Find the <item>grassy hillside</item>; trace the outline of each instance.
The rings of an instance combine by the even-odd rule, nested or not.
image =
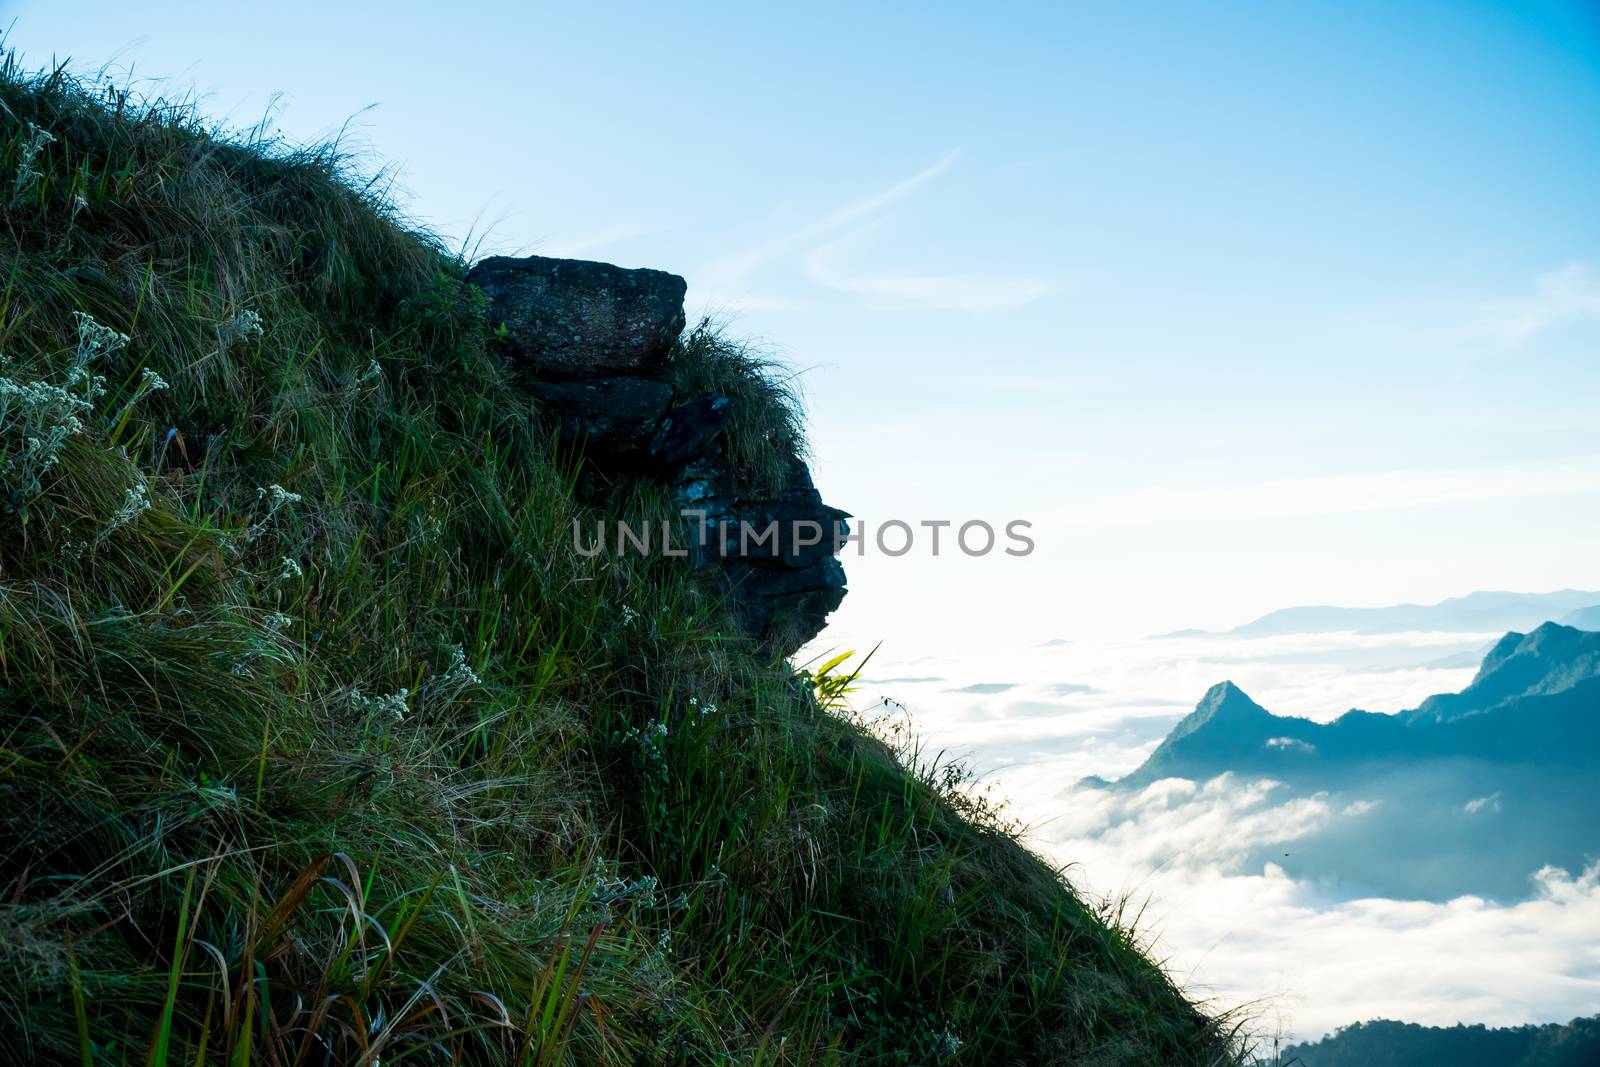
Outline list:
[[[585,558],[571,550],[570,520],[663,507],[646,486],[603,483],[549,445],[537,413],[503,370],[461,263],[397,218],[377,185],[356,180],[332,148],[301,150],[207,129],[193,112],[52,74],[25,75],[8,59],[0,86],[0,797],[0,1060],[57,1064],[733,1063],[1223,1063],[1235,1059],[1228,1027],[1194,1009],[1142,952],[960,788],[960,775],[871,736],[840,706],[841,681],[759,661],[670,562]],[[789,410],[759,364],[700,334],[677,373]]]

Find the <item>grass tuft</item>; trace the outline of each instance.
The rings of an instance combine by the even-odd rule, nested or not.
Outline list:
[[[705,318],[681,337],[671,356],[668,369],[677,393],[688,397],[714,391],[732,400],[731,417],[722,437],[733,470],[756,491],[774,492],[784,486],[794,458],[808,456],[802,399],[795,374],[751,344],[728,337],[723,327]]]

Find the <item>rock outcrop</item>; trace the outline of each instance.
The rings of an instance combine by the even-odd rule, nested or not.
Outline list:
[[[476,264],[467,277],[489,297],[489,319],[502,330],[505,354],[534,398],[551,417],[559,438],[578,447],[601,472],[645,474],[668,486],[687,521],[689,561],[724,594],[729,616],[742,632],[785,657],[816,635],[846,593],[845,575],[837,554],[848,531],[847,513],[823,504],[804,461],[794,458],[779,486],[763,489],[744,482],[729,460],[721,438],[732,416],[734,400],[719,394],[677,395],[668,378],[671,354],[685,326],[683,278],[662,271],[626,269],[604,263],[536,257],[493,257]]]
[[[647,376],[661,369],[685,324],[683,302],[687,290],[684,278],[654,269],[626,269],[598,262],[540,257],[490,257],[475,265],[469,279],[489,296],[495,315],[507,328],[509,356],[519,369],[541,379],[586,379],[614,375]]]

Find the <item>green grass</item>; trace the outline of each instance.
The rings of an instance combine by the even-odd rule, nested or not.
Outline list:
[[[705,318],[681,337],[669,361],[670,376],[677,393],[688,397],[714,391],[733,400],[730,419],[722,438],[732,468],[757,492],[782,488],[794,458],[807,456],[801,397],[794,374],[752,345],[730,338],[721,326]]]
[[[650,504],[634,485],[605,489],[559,454],[497,359],[464,265],[406,224],[331,146],[301,150],[207,127],[195,111],[16,67],[0,69],[0,378],[0,1051],[7,1062],[110,1064],[1236,1063],[1235,1025],[1194,1008],[1124,930],[1108,924],[947,768],[925,764],[907,742],[873,735],[840,704],[840,684],[762,661],[672,563],[574,553],[570,522]],[[736,344],[692,332],[674,364],[682,387],[722,389],[750,403],[731,445],[752,479],[772,474],[802,440],[790,391]]]

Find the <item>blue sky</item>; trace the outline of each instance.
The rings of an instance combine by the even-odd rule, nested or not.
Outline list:
[[[806,371],[819,481],[827,498],[867,519],[1031,519],[1040,548],[1030,558],[849,560],[853,592],[825,641],[910,648],[1230,624],[1288,603],[1432,600],[1478,588],[1600,587],[1600,359],[1600,18],[1592,4],[992,5],[877,6],[608,5],[605,14],[571,5],[278,4],[269,16],[240,4],[1,3],[13,44],[35,66],[61,55],[198,89],[208,112],[240,125],[256,121],[281,91],[274,119],[292,139],[324,136],[354,116],[352,143],[397,166],[408,209],[454,241],[475,229],[489,250],[569,254],[674,270],[690,279],[690,311],[717,311]]]

